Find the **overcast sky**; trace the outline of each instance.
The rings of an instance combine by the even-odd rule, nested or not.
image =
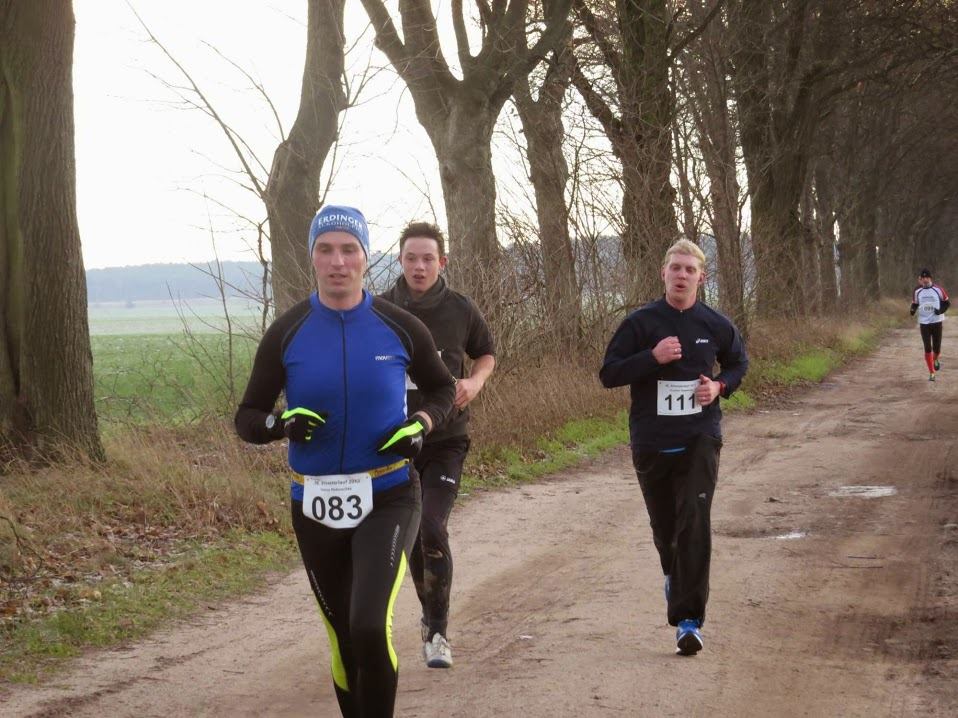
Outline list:
[[[177,107],[175,95],[149,73],[181,83],[174,67],[148,39],[124,0],[74,0],[77,25],[74,69],[79,220],[86,268],[161,262],[207,261],[213,257],[211,226],[220,259],[253,259],[249,246],[255,235],[240,221],[201,195],[207,194],[249,217],[265,218],[265,209],[255,197],[228,180],[223,166],[234,170],[238,165],[220,129],[205,115]],[[305,0],[166,0],[159,2],[132,0],[143,19],[213,99],[219,113],[241,132],[268,168],[279,137],[271,112],[241,74],[203,44],[209,43],[262,82],[277,108],[287,133],[297,111],[305,50]],[[443,207],[432,147],[414,116],[411,98],[391,70],[379,74],[364,95],[366,103],[348,113],[341,152],[345,160],[329,195],[328,201],[359,206],[369,218],[374,249],[386,249],[406,220],[431,216],[428,193],[438,213]],[[354,41],[368,23],[359,3],[348,2],[347,38]],[[370,61],[384,66],[385,59],[365,42],[348,58],[358,72]]]

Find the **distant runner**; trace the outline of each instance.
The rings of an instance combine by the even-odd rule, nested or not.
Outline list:
[[[630,431],[633,462],[649,515],[654,541],[665,577],[668,624],[676,627],[676,653],[692,656],[705,646],[701,634],[708,599],[711,546],[710,510],[717,479],[721,441],[719,396],[726,398],[739,386],[749,366],[745,346],[737,329],[727,318],[698,300],[696,293],[705,280],[705,256],[699,247],[687,240],[680,240],[667,251],[661,271],[666,296],[629,313],[610,341],[599,376],[605,388],[631,385]],[[712,372],[717,361],[721,370],[713,379]]]
[[[937,372],[940,368],[940,358],[942,338],[942,325],[945,313],[950,306],[949,298],[945,290],[933,282],[931,270],[921,269],[918,276],[919,286],[914,290],[910,313],[913,317],[917,313],[920,331],[924,349],[924,357],[929,373],[929,381],[935,381]]]

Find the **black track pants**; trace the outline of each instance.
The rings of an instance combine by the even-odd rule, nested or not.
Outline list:
[[[464,460],[471,442],[467,437],[455,437],[432,444],[427,443],[415,461],[422,487],[422,520],[410,560],[410,568],[430,638],[436,631],[447,637],[451,585],[453,574],[453,562],[447,527],[447,523],[458,493]]]
[[[633,450],[633,461],[650,519],[654,543],[659,555],[663,572],[671,576],[668,609],[668,621],[671,626],[687,618],[704,620],[709,591],[709,577],[711,545],[710,510],[717,479],[721,441],[706,435],[698,435],[682,453]]]
[[[293,526],[306,571],[326,625],[331,647],[333,680],[341,712],[345,718],[387,718],[392,716],[398,679],[398,662],[391,639],[393,606],[401,584],[420,518],[420,494],[414,471],[410,471],[411,481],[374,495],[374,509],[360,525],[352,529],[331,529],[302,515],[302,502],[292,501]]]
[[[919,325],[925,353],[929,353],[940,354],[942,339],[942,322],[923,324]]]

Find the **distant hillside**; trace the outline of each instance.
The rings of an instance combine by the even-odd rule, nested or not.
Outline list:
[[[215,282],[206,271],[206,265],[176,264],[150,264],[145,265],[86,270],[88,304],[158,300],[179,299],[189,300],[205,297],[219,297],[219,291]],[[221,263],[226,284],[258,294],[262,275],[262,268],[257,262],[241,262],[230,261]],[[383,256],[379,253],[374,253],[371,264],[375,291],[380,291],[399,274],[394,255]],[[228,289],[229,296],[243,296],[242,292]]]
[[[88,300],[90,304],[105,302],[127,302],[170,299],[171,293],[174,298],[191,299],[220,296],[215,282],[204,270],[206,265],[174,264],[151,264],[146,265],[86,270]],[[254,262],[222,262],[222,269],[227,283],[242,288],[249,288],[259,281],[262,271],[261,265]],[[230,291],[230,296],[238,296],[240,292]]]

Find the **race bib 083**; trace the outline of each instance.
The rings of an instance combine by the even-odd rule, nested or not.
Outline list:
[[[345,529],[357,527],[373,509],[372,479],[368,473],[346,475],[304,476],[303,512],[306,517],[334,529]]]
[[[679,416],[700,413],[702,409],[695,397],[695,391],[699,384],[699,380],[683,381],[672,381],[658,380],[657,385],[657,414],[661,416]]]

